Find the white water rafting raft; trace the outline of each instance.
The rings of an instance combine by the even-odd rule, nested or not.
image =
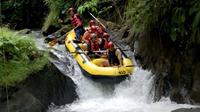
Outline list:
[[[108,62],[108,58],[103,56],[102,57],[94,58],[95,57],[91,58],[87,55],[87,52],[85,48],[84,50],[83,43],[79,43],[75,42],[76,40],[76,35],[74,31],[75,30],[70,30],[72,31],[68,32],[65,42],[65,45],[69,52],[72,53],[72,54],[74,58],[78,63],[84,75],[90,76],[93,77],[115,77],[126,76],[130,75],[134,71],[134,67],[132,62],[130,58],[129,59],[121,49],[123,62],[122,66],[103,66],[105,65],[103,64]]]

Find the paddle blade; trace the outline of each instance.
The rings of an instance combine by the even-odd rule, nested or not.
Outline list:
[[[53,40],[48,43],[50,47],[51,46],[54,46],[57,42],[57,40]]]

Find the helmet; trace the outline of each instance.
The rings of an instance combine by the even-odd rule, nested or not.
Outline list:
[[[90,28],[91,26],[96,24],[94,20],[90,20],[89,24]]]
[[[103,33],[103,38],[109,39],[108,38],[111,36],[107,33]]]
[[[74,8],[70,7],[72,8],[69,8],[67,12],[70,13],[72,10],[74,13]]]
[[[97,32],[97,27],[95,26],[91,26],[91,32],[94,32],[92,33]]]
[[[114,47],[114,46],[113,42],[109,42],[108,44],[108,48]]]

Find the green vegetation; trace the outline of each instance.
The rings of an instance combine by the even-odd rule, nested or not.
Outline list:
[[[188,1],[176,0],[177,1],[171,0],[129,0],[126,13],[126,17],[129,22],[134,26],[131,27],[135,30],[134,31],[139,33],[144,32],[155,32],[152,30],[156,30],[158,31],[154,31],[158,33],[160,38],[170,38],[174,42],[182,42],[186,44],[187,45],[194,43],[200,43],[200,1],[198,0],[192,0]]]
[[[97,13],[97,4],[98,0],[89,0],[91,1],[87,1],[83,3],[79,3],[79,4],[83,4],[78,7],[78,12],[81,14],[88,10],[92,12]]]
[[[48,62],[47,55],[46,55],[38,50],[35,45],[33,40],[31,40],[29,36],[23,36],[19,34],[16,32],[12,31],[7,28],[1,28],[0,31],[0,86],[13,86],[18,83],[24,80],[25,79],[32,73],[42,69],[47,62]]]
[[[62,11],[63,11],[71,7],[73,7],[81,14],[82,14],[88,10],[90,10],[92,12],[96,13],[97,11],[97,6],[98,0],[72,0],[68,1],[62,0],[44,0],[45,4],[49,7],[49,13],[45,20],[44,24],[43,25],[43,31],[46,31],[49,27],[50,26],[52,25],[53,26],[59,27],[58,21],[59,17],[61,17],[62,14],[63,16]],[[66,14],[65,16],[67,16]]]
[[[50,25],[57,26],[58,24],[58,19],[62,11],[62,9],[63,11],[65,7],[68,8],[64,5],[67,4],[64,0],[44,0],[45,4],[49,7],[49,13],[47,17],[46,16],[45,21],[43,27],[43,31],[46,31],[49,27]]]
[[[3,24],[7,24],[10,27],[14,29],[31,28],[37,28],[42,26],[42,24],[40,24],[44,21],[43,19],[46,13],[47,7],[44,5],[43,0],[7,0],[2,0],[0,3],[1,7],[0,22],[3,22]]]
[[[192,90],[193,86],[196,76],[199,75],[199,67],[200,61],[199,57],[200,55],[199,51],[200,45],[200,0],[186,0],[188,1],[180,0],[128,0],[128,5],[125,13],[127,21],[132,27],[132,32],[134,32],[134,39],[131,40],[138,40],[140,44],[139,51],[137,55],[141,56],[141,65],[146,69],[150,70],[161,77],[163,77],[159,79],[158,86],[162,85],[161,94],[167,96],[177,96],[179,97],[181,89],[184,88],[189,91]],[[175,90],[177,91],[172,94],[170,92]],[[160,81],[160,79],[163,80],[165,81]],[[190,92],[187,93],[190,94]]]

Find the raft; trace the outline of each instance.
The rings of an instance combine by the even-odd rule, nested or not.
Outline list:
[[[74,58],[77,62],[80,67],[81,70],[84,75],[92,77],[107,77],[105,78],[112,77],[121,77],[131,75],[134,70],[134,67],[132,62],[121,50],[122,54],[123,62],[123,66],[106,66],[106,67],[101,65],[101,63],[108,62],[108,59],[105,57],[95,58],[91,58],[87,55],[87,51],[83,48],[83,43],[77,42],[76,38],[76,34],[75,34],[74,30],[71,30],[67,35],[65,41],[65,45],[68,50],[73,56]]]

